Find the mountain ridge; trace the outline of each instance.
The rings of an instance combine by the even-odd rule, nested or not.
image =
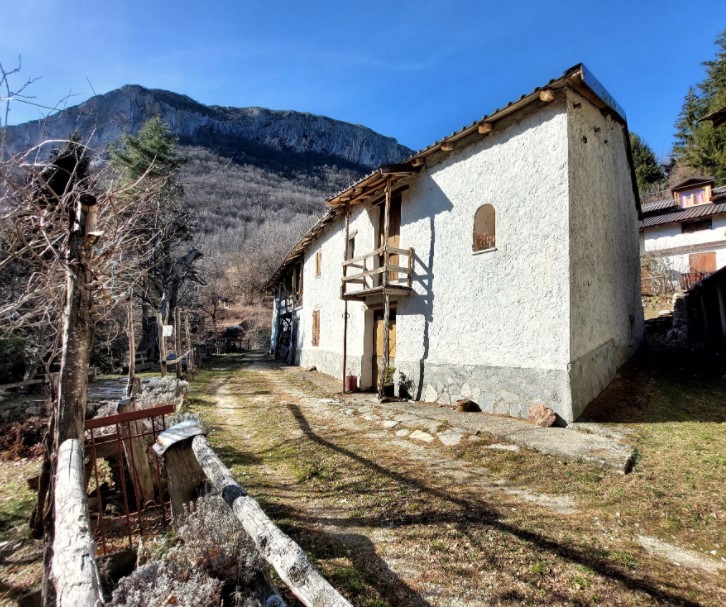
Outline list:
[[[412,150],[398,143],[395,138],[382,135],[365,126],[345,122],[325,116],[292,110],[272,110],[256,106],[244,107],[205,105],[186,95],[162,89],[151,89],[135,84],[128,84],[52,114],[46,118],[7,127],[7,143],[11,151],[18,152],[28,149],[44,139],[63,139],[75,131],[94,148],[105,148],[126,133],[136,134],[145,121],[158,114],[179,138],[181,144],[194,145],[202,141],[205,145],[242,146],[247,142],[282,152],[308,153],[333,157],[366,168],[373,168],[385,163],[399,161],[411,154]]]

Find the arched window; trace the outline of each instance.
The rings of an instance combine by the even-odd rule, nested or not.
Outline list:
[[[494,207],[490,204],[486,204],[478,208],[476,212],[474,220],[473,247],[474,252],[495,248],[495,212]]]

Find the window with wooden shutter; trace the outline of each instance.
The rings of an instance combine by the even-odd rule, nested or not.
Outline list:
[[[495,248],[495,212],[494,207],[490,204],[486,204],[478,208],[476,212],[474,220],[474,229],[472,251],[479,252]]]
[[[320,310],[314,310],[312,318],[312,346],[319,346],[320,334]]]
[[[316,277],[321,275],[322,257],[322,253],[321,251],[317,251],[315,257],[315,275]]]

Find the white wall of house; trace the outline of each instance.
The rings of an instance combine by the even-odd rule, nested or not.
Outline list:
[[[670,224],[643,229],[641,253],[653,255],[664,258],[671,269],[679,273],[686,273],[690,271],[689,254],[716,251],[716,269],[726,266],[726,215],[716,215],[711,217],[712,221],[712,228],[689,233],[682,233],[682,224]]]
[[[643,313],[640,309],[637,220],[621,126],[569,92],[550,104],[525,110],[498,122],[492,134],[446,155],[412,179],[402,198],[400,248],[415,248],[413,294],[397,301],[397,351],[394,364],[416,399],[449,403],[463,397],[472,398],[486,411],[525,417],[532,403],[546,403],[568,422],[580,412],[582,403],[598,394],[640,339]],[[342,378],[344,302],[339,298],[345,245],[343,221],[341,217],[304,251],[304,289],[298,347],[300,364]],[[350,301],[349,307],[347,372],[361,376],[364,388],[375,384],[370,372],[373,312],[362,303]],[[378,209],[354,206],[350,222],[357,256],[375,250]],[[496,249],[472,253],[474,215],[484,203],[496,209]],[[312,346],[312,312],[320,309],[320,345]],[[322,276],[315,277],[315,253],[322,251]],[[603,371],[594,369],[605,360]]]
[[[606,116],[575,92],[569,91],[568,95],[569,155],[568,161],[570,190],[569,218],[570,248],[571,333],[569,370],[571,383],[573,416],[577,417],[591,400],[604,389],[614,376],[617,368],[625,362],[641,344],[644,325],[640,291],[638,219],[625,144],[625,132],[621,124]]]

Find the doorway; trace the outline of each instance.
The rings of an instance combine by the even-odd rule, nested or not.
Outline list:
[[[377,387],[380,376],[380,371],[383,364],[384,352],[384,312],[381,308],[380,310],[374,310],[373,317],[373,350],[371,364],[371,368],[373,373],[372,382],[373,387]],[[396,354],[396,309],[391,307],[389,315],[389,366],[393,368]]]

